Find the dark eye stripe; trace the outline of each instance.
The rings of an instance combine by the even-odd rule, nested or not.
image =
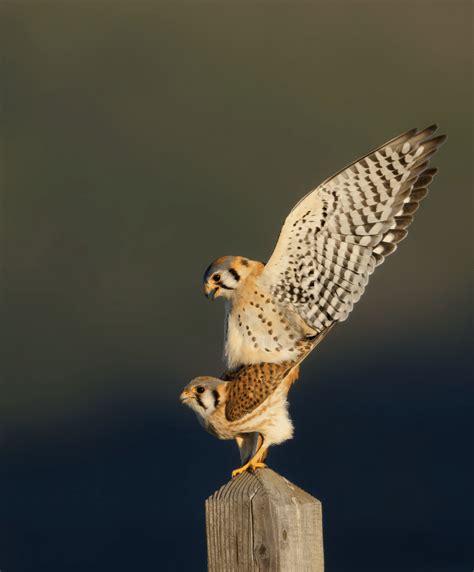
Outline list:
[[[240,280],[240,276],[236,270],[232,268],[229,268],[229,271],[232,275],[236,281],[238,281]]]
[[[217,390],[213,390],[214,402],[214,408],[217,408],[219,403],[219,394]]]
[[[220,287],[221,287],[227,290],[231,290],[234,288],[230,287],[229,287],[225,285],[222,283],[221,282]]]
[[[205,411],[207,408],[203,402],[202,401],[199,395],[197,393],[196,395],[196,399],[200,407],[201,406]]]

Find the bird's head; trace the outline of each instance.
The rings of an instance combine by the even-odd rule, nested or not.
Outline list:
[[[181,403],[185,404],[195,411],[200,417],[205,418],[212,414],[224,400],[225,396],[225,387],[228,383],[217,378],[206,376],[202,376],[194,379],[185,387],[180,396]]]
[[[223,256],[213,261],[206,270],[203,278],[204,292],[207,297],[212,300],[218,297],[223,297],[229,300],[249,275],[253,273],[259,268],[263,268],[263,263],[247,259],[240,256]]]

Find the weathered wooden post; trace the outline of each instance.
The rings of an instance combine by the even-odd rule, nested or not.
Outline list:
[[[322,507],[319,501],[270,469],[257,469],[255,474],[245,473],[227,483],[206,500],[206,516],[208,563],[208,572],[251,572],[255,571],[284,572],[324,572],[322,524]]]

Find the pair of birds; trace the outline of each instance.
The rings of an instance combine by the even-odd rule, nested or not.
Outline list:
[[[328,333],[336,323],[345,320],[365,290],[369,277],[405,236],[421,200],[425,197],[436,170],[428,167],[428,161],[447,137],[433,135],[438,127],[434,125],[420,131],[414,129],[395,138],[353,163],[325,181],[299,201],[287,217],[272,255],[266,264],[238,256],[224,256],[215,260],[204,273],[204,291],[209,299],[224,298],[226,302],[225,337],[225,357],[227,372],[220,378],[204,376],[192,380],[181,393],[181,401],[193,409],[204,428],[220,439],[235,439],[240,450],[242,465],[232,475],[262,467],[269,447],[292,438],[293,428],[288,412],[287,394],[298,376],[300,363]]]

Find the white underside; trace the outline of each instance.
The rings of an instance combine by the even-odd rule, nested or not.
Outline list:
[[[228,368],[233,369],[242,365],[250,365],[264,362],[269,363],[278,363],[297,359],[299,352],[296,343],[315,333],[312,329],[305,325],[300,317],[292,309],[279,307],[274,301],[267,302],[268,298],[253,293],[245,298],[241,295],[232,301],[227,302],[226,307],[224,359]]]

